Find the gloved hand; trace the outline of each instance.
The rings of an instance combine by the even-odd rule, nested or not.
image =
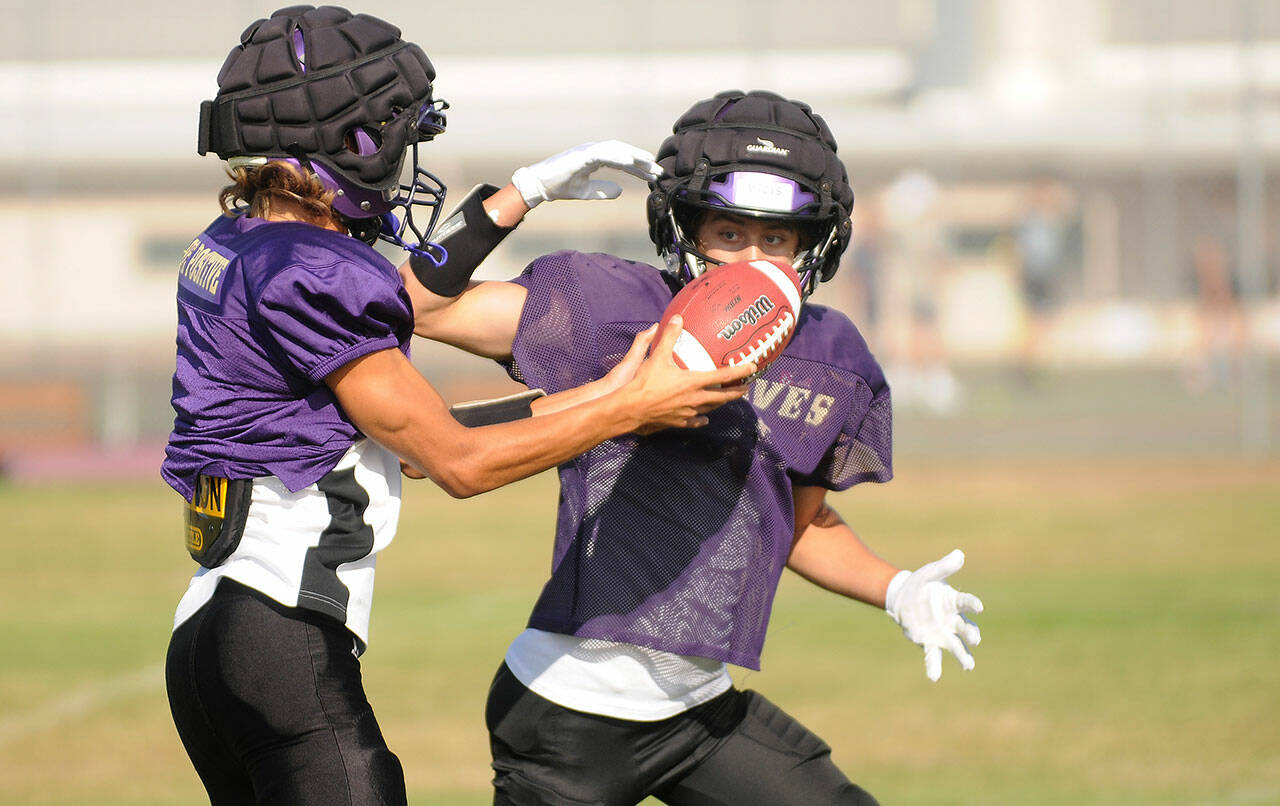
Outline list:
[[[596,200],[617,198],[622,192],[621,186],[611,181],[590,179],[591,175],[601,167],[612,167],[649,182],[663,172],[650,153],[620,141],[610,141],[583,144],[529,166],[517,169],[512,177],[512,182],[530,209],[543,201],[562,199]]]
[[[964,617],[964,613],[982,613],[983,603],[974,595],[957,591],[943,581],[962,567],[965,557],[958,548],[939,560],[927,564],[914,571],[901,570],[891,581],[886,592],[886,612],[902,629],[907,638],[924,648],[926,676],[935,683],[941,676],[941,652],[943,648],[954,654],[965,670],[973,670],[975,663],[966,646],[977,646],[982,638],[976,624]]]

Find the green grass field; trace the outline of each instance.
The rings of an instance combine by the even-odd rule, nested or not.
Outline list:
[[[787,576],[777,602],[762,672],[735,674],[740,683],[764,692],[830,741],[839,765],[887,804],[1280,804],[1280,460],[1165,458],[1148,462],[1123,458],[958,462],[905,458],[893,483],[834,495],[835,505],[877,551],[901,565],[916,565],[962,546],[970,560],[954,581],[986,602],[976,671],[965,675],[949,657],[940,684],[929,684],[918,652],[882,613],[844,601]],[[180,542],[178,498],[158,483],[76,487],[0,486],[0,804],[199,804],[204,796],[170,725],[160,672],[172,611],[191,569]],[[401,533],[381,562],[371,650],[365,657],[366,684],[389,740],[405,764],[413,804],[488,803],[488,768],[481,710],[489,679],[509,638],[520,628],[547,566],[555,477],[545,474],[504,490],[460,503],[421,483],[408,487]]]

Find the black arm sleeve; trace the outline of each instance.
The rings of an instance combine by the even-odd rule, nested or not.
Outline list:
[[[434,242],[443,246],[447,254],[444,264],[439,267],[425,257],[411,255],[409,261],[412,271],[425,288],[439,296],[452,297],[462,293],[475,270],[488,255],[513,229],[497,226],[484,210],[483,202],[498,189],[491,185],[478,185],[470,191],[462,201],[438,227],[432,235]]]
[[[546,394],[542,389],[533,389],[494,399],[473,401],[456,404],[450,407],[450,412],[457,421],[466,426],[473,427],[494,424],[532,417],[531,403]]]

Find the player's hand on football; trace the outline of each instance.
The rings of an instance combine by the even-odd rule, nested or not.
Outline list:
[[[981,638],[979,628],[964,615],[983,612],[982,602],[972,594],[957,591],[944,581],[961,568],[965,558],[963,552],[957,549],[940,559],[925,565],[914,571],[900,571],[890,583],[886,595],[886,612],[902,629],[905,637],[924,648],[926,675],[935,682],[941,677],[942,649],[952,652],[965,670],[973,670],[975,663],[968,647],[979,645]]]
[[[699,427],[707,423],[706,413],[745,394],[748,387],[738,382],[755,372],[755,364],[749,363],[708,371],[690,371],[677,366],[673,356],[674,346],[682,328],[682,320],[677,314],[661,334],[645,336],[642,332],[636,340],[647,339],[653,343],[649,356],[639,363],[635,375],[620,391],[639,396],[642,422],[635,432],[644,434],[670,427]],[[628,357],[634,358],[629,350]]]
[[[601,168],[610,168],[622,171],[646,181],[656,178],[663,171],[650,153],[621,141],[611,140],[580,145],[531,165],[517,169],[512,177],[512,182],[530,209],[542,202],[561,199],[598,200],[618,198],[623,189],[613,181],[592,179],[592,175]]]
[[[656,335],[658,326],[655,324],[637,334],[624,357],[610,370],[602,380],[605,391],[614,391],[634,379],[650,348]]]

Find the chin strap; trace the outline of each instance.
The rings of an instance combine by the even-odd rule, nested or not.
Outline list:
[[[371,246],[375,245],[383,225],[381,217],[361,218],[357,219],[337,214],[340,221],[346,228],[350,236]]]
[[[369,221],[377,222],[379,226],[373,237],[373,241],[367,241],[372,245],[374,241],[379,239],[399,247],[410,254],[410,260],[419,259],[429,261],[438,267],[444,264],[449,258],[448,252],[442,244],[423,240],[415,244],[410,244],[403,239],[402,234],[404,229],[394,213],[389,212]]]

